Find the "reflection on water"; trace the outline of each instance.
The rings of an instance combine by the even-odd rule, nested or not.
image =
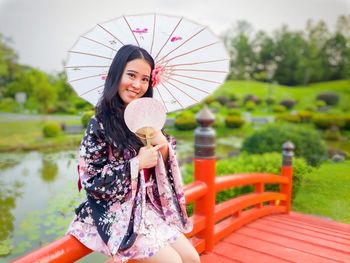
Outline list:
[[[42,178],[44,182],[49,183],[54,182],[56,178],[58,173],[58,165],[54,162],[51,160],[43,159],[42,162],[42,167],[40,171],[41,177]]]

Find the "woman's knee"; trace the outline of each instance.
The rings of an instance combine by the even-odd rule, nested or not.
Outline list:
[[[200,258],[196,250],[190,242],[185,236],[181,235],[179,238],[172,246],[178,253],[181,257],[183,263],[200,263]]]

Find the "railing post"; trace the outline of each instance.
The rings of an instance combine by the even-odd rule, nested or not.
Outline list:
[[[287,197],[285,202],[284,200],[281,204],[286,206],[286,213],[289,213],[291,209],[292,191],[292,185],[293,181],[292,179],[293,169],[292,164],[294,153],[294,151],[295,147],[293,143],[289,141],[288,141],[283,144],[282,149],[283,149],[282,154],[282,161],[281,176],[284,176],[288,178],[289,183],[287,184],[283,184],[281,187],[281,193],[285,194]]]
[[[212,251],[214,247],[214,231],[215,219],[214,215],[215,201],[215,186],[216,166],[215,143],[216,132],[211,126],[215,120],[214,116],[206,106],[197,114],[196,119],[200,126],[196,128],[195,133],[194,165],[194,180],[205,182],[208,188],[208,192],[205,196],[197,200],[194,204],[194,213],[197,215],[205,216],[205,229],[196,235],[199,237],[205,239],[205,251],[208,252]]]

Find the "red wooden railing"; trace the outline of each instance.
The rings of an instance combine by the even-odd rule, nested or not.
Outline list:
[[[194,213],[191,218],[194,225],[192,232],[186,235],[192,242],[199,253],[212,251],[215,244],[238,228],[256,219],[270,214],[279,213],[287,213],[290,211],[292,180],[292,167],[283,164],[280,175],[262,173],[238,174],[216,177],[215,171],[216,159],[194,159],[194,182],[185,186],[185,191],[186,203],[194,203]],[[19,259],[15,260],[16,263],[31,262],[72,262],[85,256],[92,251],[83,245],[78,240],[71,236],[66,236]],[[254,185],[254,192],[242,195],[219,204],[215,204],[215,198],[217,193],[228,189],[248,185]],[[280,192],[271,192],[265,191],[265,184],[280,184]]]

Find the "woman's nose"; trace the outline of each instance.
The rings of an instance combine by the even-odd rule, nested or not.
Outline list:
[[[141,87],[141,81],[139,80],[134,80],[132,84],[132,86],[136,89],[142,88]]]

